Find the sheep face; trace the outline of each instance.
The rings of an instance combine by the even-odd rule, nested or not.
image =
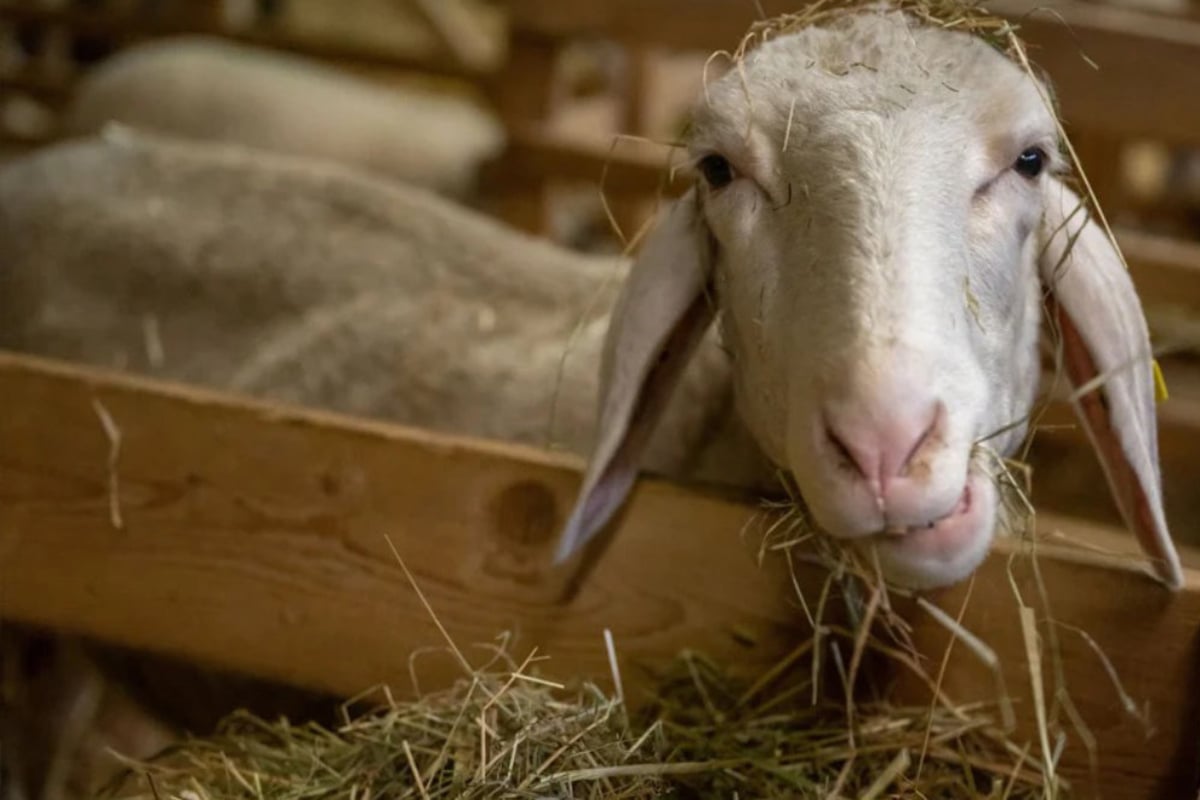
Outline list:
[[[1036,382],[1039,297],[1036,262],[1045,170],[1056,152],[1055,123],[1033,81],[1003,57],[967,36],[914,37],[899,27],[880,25],[847,42],[830,30],[776,40],[754,54],[744,66],[712,85],[697,110],[690,151],[702,174],[698,205],[713,242],[714,284],[724,339],[733,356],[740,411],[767,455],[790,471],[816,523],[834,536],[874,541],[889,573],[915,585],[964,577],[987,552],[996,519],[995,458],[1021,441]]]
[[[1054,173],[1059,167],[1057,126],[1043,86],[980,39],[917,23],[900,13],[867,10],[767,42],[707,89],[696,106],[689,147],[702,179],[647,236],[612,314],[603,367],[599,432],[579,500],[564,531],[558,557],[569,557],[612,518],[633,485],[639,455],[683,366],[715,316],[730,352],[739,412],[766,455],[791,474],[813,518],[828,534],[874,548],[889,578],[915,588],[945,585],[965,577],[983,560],[998,524],[997,467],[1025,434],[1038,376],[1037,346],[1043,299],[1061,341],[1064,367],[1119,506],[1165,583],[1183,580],[1162,509],[1148,335],[1133,283],[1109,238]]]

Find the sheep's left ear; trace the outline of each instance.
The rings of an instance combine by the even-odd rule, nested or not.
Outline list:
[[[1167,527],[1162,498],[1156,421],[1153,361],[1146,320],[1129,274],[1111,241],[1076,194],[1055,179],[1046,180],[1042,249],[1039,267],[1043,283],[1048,290],[1048,313],[1060,332],[1063,363],[1073,389],[1073,403],[1104,468],[1112,494],[1128,527],[1133,531],[1159,578],[1173,589],[1182,586],[1182,567]]]
[[[617,514],[634,486],[641,456],[674,387],[714,316],[706,294],[711,274],[712,243],[701,217],[694,189],[678,200],[648,236],[625,282],[610,319],[602,366],[598,428],[580,494],[562,533],[555,560],[560,564],[578,553]]]

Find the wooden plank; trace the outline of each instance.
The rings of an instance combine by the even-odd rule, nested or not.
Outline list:
[[[718,50],[734,48],[757,17],[755,4],[726,0],[587,0],[568,4],[550,0],[502,0],[501,4],[509,11],[512,28],[531,31],[556,38],[605,37],[631,44],[656,45],[676,49]],[[795,4],[778,0],[763,0],[759,5],[767,16],[795,10]]]
[[[470,70],[481,72],[489,69],[497,61],[494,43],[485,31],[480,28],[478,20],[474,18],[470,9],[459,0],[415,0],[415,6],[426,22],[434,31],[443,47],[454,56],[458,63]]]
[[[52,9],[15,0],[0,3],[0,20],[11,22],[30,22],[53,26],[62,26],[76,32],[111,37],[115,42],[126,43],[140,39],[186,33],[197,33],[218,36],[248,44],[284,50],[319,59],[371,66],[418,71],[440,76],[479,79],[487,74],[447,56],[416,57],[401,53],[391,53],[337,41],[287,35],[281,32],[259,29],[231,30],[209,19],[199,18],[164,18],[68,8]]]
[[[674,649],[701,641],[728,657],[741,652],[728,631],[737,624],[779,643],[792,613],[784,600],[764,603],[757,593],[782,577],[744,562],[727,573],[726,592],[712,596],[696,579],[706,573],[707,553],[728,550],[727,532],[745,524],[745,508],[713,498],[693,501],[723,523],[678,537],[665,550],[657,538],[683,529],[675,516],[688,493],[669,487],[652,489],[618,556],[566,613],[554,603],[563,588],[548,580],[545,563],[578,481],[575,461],[503,445],[475,443],[357,421],[228,399],[188,388],[162,389],[148,382],[0,355],[0,392],[7,408],[29,409],[0,420],[0,600],[4,614],[209,660],[236,659],[246,671],[303,685],[349,691],[385,678],[404,684],[409,651],[436,642],[435,632],[401,577],[382,537],[391,535],[457,638],[467,643],[490,641],[500,631],[518,629],[527,642],[551,642],[557,658],[568,670],[598,668],[603,660],[600,633],[608,625],[632,652]],[[110,525],[106,463],[110,449],[92,402],[101,402],[122,432],[119,472],[123,530]],[[292,654],[287,665],[255,641],[264,636]],[[187,635],[164,633],[171,619],[190,619]],[[360,650],[355,641],[371,643],[355,660],[333,655]],[[53,554],[73,552],[69,565]]]
[[[1126,229],[1117,229],[1116,234],[1143,302],[1148,305],[1169,307],[1200,316],[1200,244]]]
[[[459,439],[243,400],[0,353],[0,541],[0,616],[346,694],[382,681],[406,690],[409,655],[440,640],[383,541],[390,535],[454,638],[461,643],[490,642],[499,631],[516,631],[519,650],[534,645],[553,657],[546,670],[562,677],[608,675],[601,631],[611,628],[632,684],[642,662],[660,663],[686,646],[752,669],[773,661],[805,633],[780,564],[754,565],[753,546],[738,535],[757,507],[655,481],[643,481],[609,551],[570,602],[562,602],[561,577],[545,567],[555,532],[578,484],[578,462],[521,448]],[[1154,734],[1114,711],[1115,696],[1093,649],[1064,626],[1060,652],[1075,702],[1100,742],[1099,775],[1107,798],[1181,796],[1192,784],[1200,716],[1200,572],[1189,570],[1184,591],[1171,596],[1137,570],[1113,559],[1044,545],[1037,563],[1048,587],[1056,620],[1085,629],[1105,651],[1132,695],[1154,715]],[[1024,651],[1008,579],[1010,547],[1002,546],[980,572],[965,622],[997,650],[1026,732],[1029,728]],[[970,655],[959,647],[947,680],[965,696],[985,691]],[[442,684],[457,674],[448,658],[420,660],[423,686]],[[121,433],[114,488],[107,467],[112,451],[94,403],[109,414]],[[940,659],[939,627],[916,617],[916,636]],[[1063,755],[1066,771],[1083,779],[1087,755],[1072,741]],[[1016,558],[1014,580],[1028,599],[1035,596],[1029,562]],[[956,614],[963,587],[932,597]],[[1071,521],[1042,518],[1042,525],[1088,535]],[[112,487],[120,501],[120,529],[109,518]],[[823,577],[804,572],[798,578],[811,591]]]
[[[515,124],[510,131],[509,147],[504,160],[489,167],[489,180],[508,182],[533,178],[589,183],[602,187],[606,193],[621,195],[635,194],[654,198],[662,190],[669,195],[677,195],[687,188],[687,171],[680,169],[673,176],[669,169],[669,147],[658,145],[642,145],[636,142],[613,138],[606,141],[598,137],[595,141],[581,141],[548,131],[542,126]],[[680,164],[683,159],[677,155],[673,161]]]
[[[1031,59],[1051,76],[1063,115],[1071,126],[1128,138],[1147,137],[1179,144],[1200,144],[1200,104],[1186,99],[1200,96],[1200,21],[1148,14],[1108,4],[1061,0],[1045,3],[1034,0],[993,0],[988,7],[1019,23],[1022,37],[1029,43]],[[1090,66],[1084,54],[1100,68]]]
[[[511,37],[507,62],[489,87],[493,102],[509,132],[521,125],[544,124],[553,113],[560,99],[559,65],[560,41],[516,30]],[[512,165],[512,147],[511,142],[496,163],[500,172],[486,172],[480,179],[493,212],[511,225],[534,234],[544,234],[549,226],[549,178],[543,171],[526,174],[508,172]]]
[[[1078,0],[995,0],[986,5],[994,11],[1019,23],[1034,63],[1047,71],[1056,87],[1064,115],[1071,125],[1117,136],[1147,136],[1182,143],[1200,143],[1200,104],[1188,100],[1200,96],[1200,21],[1162,16]],[[739,0],[588,0],[567,4],[552,0],[506,0],[514,27],[553,37],[606,36],[631,44],[658,45],[677,49],[711,51],[734,48],[757,16],[756,6],[768,16],[794,10],[796,4],[777,0],[752,3]],[[1101,66],[1098,72],[1081,56],[1081,51]]]

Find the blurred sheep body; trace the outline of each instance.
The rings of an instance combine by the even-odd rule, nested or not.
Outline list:
[[[587,452],[594,426],[598,354],[612,301],[627,266],[619,259],[582,256],[519,233],[421,190],[379,181],[333,165],[124,131],[103,137],[65,144],[9,165],[0,180],[0,347],[148,374],[280,400],[440,430]],[[678,397],[674,423],[662,431],[650,467],[679,477],[742,484],[742,474],[729,475],[727,451],[746,441],[728,433],[728,358],[713,344]]]
[[[239,144],[287,154],[324,158],[457,197],[470,195],[480,166],[501,150],[504,133],[498,119],[469,99],[412,88],[383,87],[304,58],[198,35],[159,40],[132,47],[105,61],[81,80],[63,117],[65,133],[79,135],[97,132],[110,122],[189,139]]]

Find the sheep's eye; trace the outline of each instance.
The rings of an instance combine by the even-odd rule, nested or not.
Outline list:
[[[729,184],[734,180],[735,174],[733,167],[725,157],[715,154],[711,154],[703,158],[698,162],[697,167],[710,187],[715,190],[721,189]]]
[[[1045,165],[1046,156],[1042,148],[1034,147],[1026,150],[1020,154],[1013,167],[1018,174],[1030,179],[1036,178],[1042,171]]]

